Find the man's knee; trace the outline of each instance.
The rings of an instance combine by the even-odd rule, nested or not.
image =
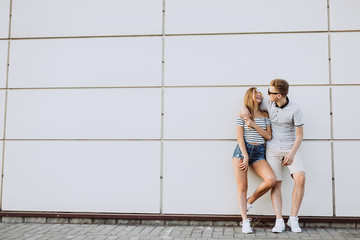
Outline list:
[[[295,182],[295,184],[305,185],[305,179],[306,181],[305,172],[297,172],[293,174],[293,178]]]

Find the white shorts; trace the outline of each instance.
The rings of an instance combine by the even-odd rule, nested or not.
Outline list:
[[[272,148],[272,147],[266,149],[266,159],[273,170],[276,176],[276,180],[278,181],[282,181],[282,169],[283,159],[291,150],[291,148]],[[305,172],[305,168],[303,162],[303,161],[298,151],[295,155],[294,160],[292,164],[287,166],[290,172],[290,174],[301,171]]]

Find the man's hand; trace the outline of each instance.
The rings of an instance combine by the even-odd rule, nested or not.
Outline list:
[[[255,126],[254,120],[253,122],[250,118],[247,119],[243,119],[245,120],[245,124],[250,128],[254,128]]]
[[[249,119],[251,115],[246,106],[244,105],[243,104],[240,108],[240,116],[244,119]]]
[[[294,154],[290,152],[290,153],[287,154],[283,161],[283,164],[281,165],[291,165],[293,163],[295,154]]]

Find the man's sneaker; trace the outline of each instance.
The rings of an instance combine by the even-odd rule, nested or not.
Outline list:
[[[251,204],[247,202],[247,211],[248,213],[250,209],[253,208],[253,204]]]
[[[297,233],[302,232],[301,228],[299,226],[298,217],[296,217],[290,216],[288,221],[287,224],[291,229],[291,231]]]
[[[253,231],[250,226],[250,221],[253,219],[249,218],[245,220],[240,223],[240,224],[242,227],[242,232],[247,234],[248,233],[253,233]]]
[[[283,219],[281,218],[277,219],[276,220],[275,225],[272,229],[272,232],[276,233],[280,233],[284,231],[285,229],[285,224]]]

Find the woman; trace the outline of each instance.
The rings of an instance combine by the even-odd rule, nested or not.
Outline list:
[[[238,115],[236,126],[237,130],[237,139],[238,143],[233,156],[233,164],[235,176],[237,184],[237,197],[242,219],[242,233],[253,233],[250,224],[251,219],[247,218],[247,212],[255,201],[273,187],[276,182],[276,177],[271,167],[265,159],[265,140],[271,140],[271,130],[270,121],[268,117],[268,113],[260,110],[259,106],[263,99],[262,94],[255,87],[251,87],[247,91],[244,98],[244,103],[251,115],[250,119],[243,119]],[[248,189],[247,174],[248,166],[252,166],[255,173],[263,179],[263,182],[259,185],[254,193],[247,199],[247,187]]]

